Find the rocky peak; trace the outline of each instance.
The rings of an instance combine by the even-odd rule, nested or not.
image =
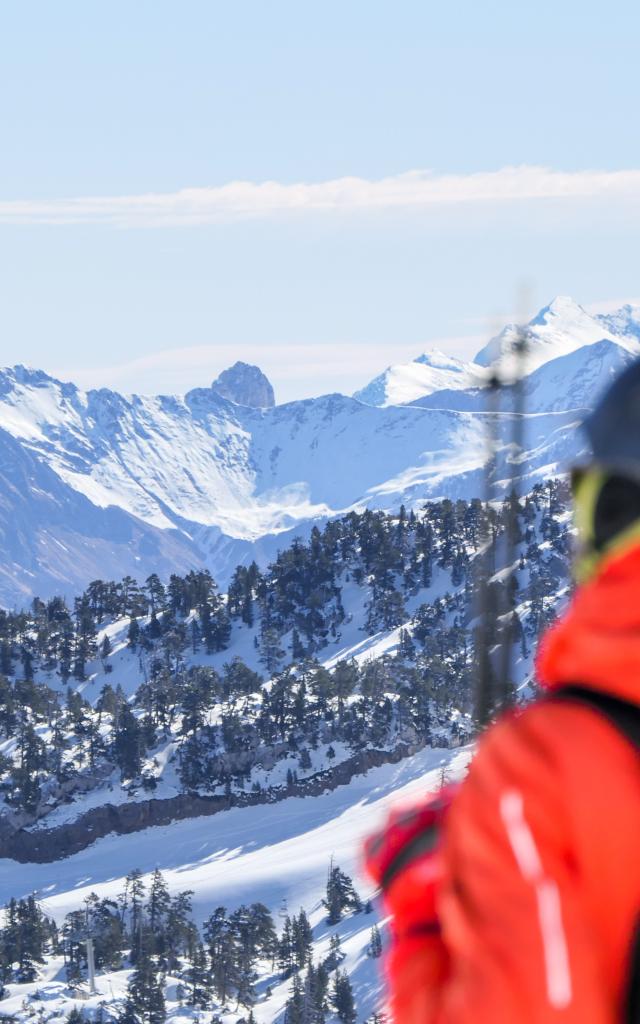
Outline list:
[[[238,361],[234,365],[222,372],[212,385],[212,390],[223,397],[239,405],[255,408],[272,408],[275,404],[274,390],[270,382],[259,367]]]

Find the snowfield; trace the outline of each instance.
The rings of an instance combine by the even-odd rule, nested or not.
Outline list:
[[[22,865],[0,860],[0,900],[36,892],[43,911],[60,923],[68,912],[79,908],[90,893],[115,897],[132,867],[139,867],[147,876],[158,866],[173,893],[193,889],[194,917],[201,922],[219,905],[232,909],[243,903],[262,902],[278,917],[305,908],[314,931],[314,956],[318,961],[328,954],[330,935],[339,933],[346,956],[341,966],[350,975],[360,1022],[368,1018],[383,1002],[381,962],[367,956],[371,927],[379,914],[353,914],[329,928],[322,902],[330,859],[354,877],[364,899],[373,896],[371,885],[362,872],[361,851],[364,838],[381,824],[390,806],[416,798],[438,787],[445,771],[449,780],[463,776],[471,756],[470,747],[455,751],[426,749],[396,765],[386,765],[354,778],[350,784],[313,799],[292,798],[273,805],[233,809],[212,817],[180,822],[134,835],[105,837],[81,853],[51,865]],[[48,1018],[67,1014],[74,1005],[97,1012],[102,1004],[124,999],[130,970],[98,974],[96,996],[90,997],[85,986],[76,994],[66,987],[62,958],[52,958],[33,985],[8,985],[8,995],[0,1001],[0,1012],[28,1019],[27,1008],[42,1006]],[[263,1024],[279,1019],[289,994],[292,981],[270,976],[267,971],[258,987],[261,996],[253,1009],[255,1019]],[[168,1019],[176,1022],[193,1020],[196,1011],[171,1000],[171,982],[168,978]],[[224,1023],[238,1021],[238,1011],[223,1014]],[[265,996],[269,981],[273,994]]]
[[[361,840],[379,824],[390,805],[436,788],[444,766],[454,775],[462,774],[472,754],[469,746],[456,751],[425,749],[395,765],[383,765],[355,778],[348,784],[316,798],[292,798],[268,805],[231,809],[210,817],[192,819],[130,835],[107,836],[80,853],[53,864],[22,864],[0,859],[0,902],[36,891],[44,911],[59,922],[92,891],[103,897],[120,891],[122,880],[133,867],[149,873],[159,866],[173,892],[194,888],[194,917],[202,921],[219,903],[231,908],[243,902],[262,901],[276,912],[285,898],[290,908],[318,908],[331,856],[347,873],[359,874]]]

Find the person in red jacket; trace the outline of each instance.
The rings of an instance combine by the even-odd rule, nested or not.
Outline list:
[[[395,1024],[615,1024],[640,1021],[640,755],[633,738],[640,742],[640,360],[619,376],[585,424],[593,453],[593,463],[573,475],[579,548],[576,564],[577,589],[566,614],[546,633],[536,665],[543,696],[524,708],[507,712],[483,735],[466,779],[455,792],[444,790],[419,806],[394,812],[385,830],[367,843],[369,873],[381,887],[390,920],[391,947],[387,956],[390,1008]]]

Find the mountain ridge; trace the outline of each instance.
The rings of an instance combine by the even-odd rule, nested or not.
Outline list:
[[[106,388],[85,391],[38,370],[19,365],[0,372],[0,448],[5,452],[0,467],[0,538],[5,554],[0,563],[0,604],[10,607],[34,594],[73,593],[104,573],[105,560],[124,574],[139,576],[205,566],[224,583],[237,562],[257,558],[263,564],[296,535],[307,537],[312,526],[354,509],[417,507],[427,498],[477,496],[481,491],[486,452],[483,369],[434,351],[418,357],[409,367],[424,375],[421,394],[408,403],[372,404],[338,393],[266,407],[238,404],[209,387],[192,389],[184,395],[124,395]],[[555,300],[532,320],[529,370],[526,381],[525,459],[519,463],[525,489],[550,472],[560,472],[585,449],[576,428],[601,388],[640,347],[634,329],[635,308],[623,309],[607,319],[622,333],[616,335],[571,300]],[[507,396],[498,422],[500,479],[509,481],[511,417]],[[514,334],[508,326],[498,337],[508,346]]]

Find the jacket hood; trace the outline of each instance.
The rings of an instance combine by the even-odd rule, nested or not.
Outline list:
[[[545,688],[554,689],[564,685],[577,684],[600,690],[625,700],[640,704],[640,544],[635,544],[632,548],[607,560],[596,577],[578,589],[566,613],[547,633],[542,641],[537,661],[538,679]]]

